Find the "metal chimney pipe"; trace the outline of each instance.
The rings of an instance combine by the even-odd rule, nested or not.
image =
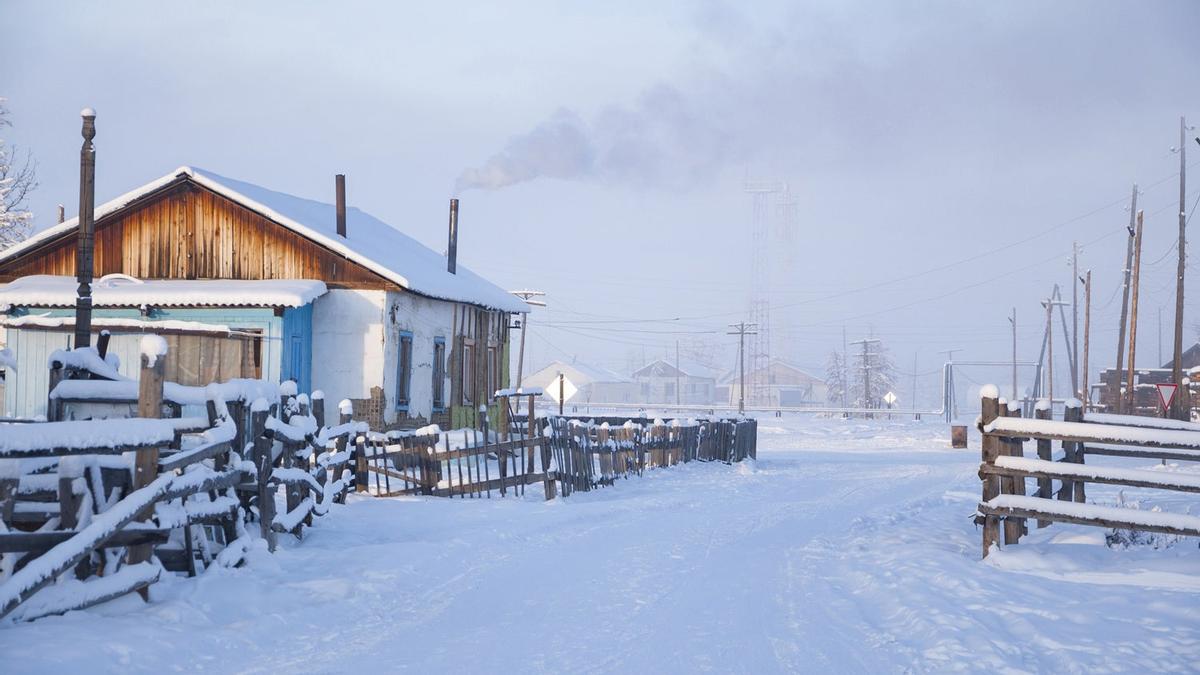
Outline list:
[[[453,197],[450,201],[448,242],[447,255],[447,270],[452,274],[456,274],[456,261],[458,229],[458,222],[459,200]]]
[[[58,212],[57,221],[60,224],[65,222],[65,208],[63,204],[59,204],[57,208]]]
[[[90,347],[92,305],[91,284],[94,273],[94,200],[95,150],[92,142],[96,133],[95,124],[96,112],[90,108],[81,111],[83,144],[81,150],[79,210],[76,266],[78,285],[76,306],[74,348]]]
[[[346,219],[345,174],[336,174],[335,179],[336,201],[336,230],[338,235],[344,238],[347,236]]]

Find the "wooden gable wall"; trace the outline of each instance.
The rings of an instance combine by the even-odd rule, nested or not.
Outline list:
[[[95,241],[95,277],[121,272],[141,279],[275,279],[298,278],[323,280],[329,287],[399,290],[398,285],[241,205],[183,178],[171,185],[97,222]],[[75,275],[76,236],[73,232],[0,264],[0,283],[31,274]]]

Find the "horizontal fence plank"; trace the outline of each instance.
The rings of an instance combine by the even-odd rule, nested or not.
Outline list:
[[[0,553],[23,552],[43,552],[75,536],[76,531],[52,531],[50,532],[12,532],[0,534]],[[170,529],[132,529],[119,531],[106,541],[105,547],[115,548],[143,544],[155,544],[164,543],[169,539]]]
[[[1105,425],[1077,422],[1008,417],[999,417],[983,428],[985,434],[1007,437],[1019,436],[1038,439],[1062,440],[1072,442],[1111,444],[1159,448],[1200,450],[1200,434],[1188,431]]]
[[[1149,459],[1162,459],[1200,462],[1200,451],[1167,449],[1159,448],[1148,448],[1107,444],[1086,444],[1083,449],[1084,454]]]
[[[1074,524],[1192,536],[1200,536],[1200,517],[1156,512],[1141,512],[1131,509],[1110,507],[1012,495],[1003,495],[979,504],[978,511],[987,516],[1041,519]]]
[[[1080,464],[1057,462],[1019,457],[1001,456],[996,459],[995,464],[983,464],[980,469],[980,475],[1020,477],[1028,476],[1052,479],[1170,490],[1183,492],[1200,493],[1200,475],[1173,474],[1146,470],[1099,467]]]

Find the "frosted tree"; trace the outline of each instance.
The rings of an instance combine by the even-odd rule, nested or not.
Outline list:
[[[15,147],[10,149],[2,138],[0,138],[0,250],[7,248],[27,238],[32,231],[32,213],[27,210],[26,204],[29,194],[37,185],[35,165],[29,153],[24,153],[24,160],[19,158],[20,154]],[[11,125],[5,99],[0,97],[0,132]]]
[[[846,394],[846,363],[843,353],[836,351],[832,351],[827,359],[826,366],[825,381],[827,389],[827,402],[832,405],[841,406],[849,400]]]
[[[849,380],[849,393],[855,407],[870,408],[874,409],[887,407],[882,398],[896,387],[896,370],[887,347],[880,341],[870,341],[862,352],[853,354],[853,365],[848,376]]]

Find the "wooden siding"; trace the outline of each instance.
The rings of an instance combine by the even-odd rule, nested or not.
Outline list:
[[[398,286],[366,268],[222,196],[183,179],[97,222],[95,242],[95,276],[121,272],[142,279],[273,279],[304,278],[321,280],[331,287],[403,290]],[[72,233],[49,242],[0,265],[0,283],[33,274],[75,275],[76,236]]]

